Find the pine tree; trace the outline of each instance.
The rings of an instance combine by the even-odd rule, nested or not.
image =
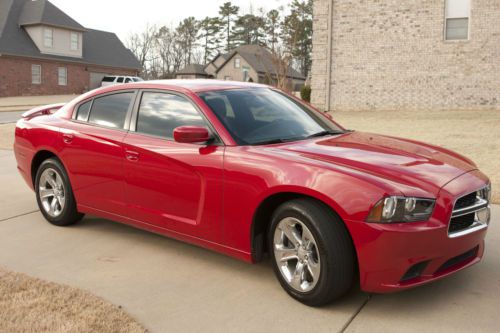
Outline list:
[[[232,29],[232,25],[235,19],[239,12],[239,6],[233,6],[231,2],[225,2],[220,8],[219,13],[222,24],[221,28],[224,33],[225,37],[225,49],[228,54],[233,47],[232,37],[233,33]]]

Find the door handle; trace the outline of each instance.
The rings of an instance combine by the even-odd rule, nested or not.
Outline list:
[[[139,153],[134,151],[126,150],[125,153],[126,158],[128,161],[135,162],[139,160]]]
[[[63,137],[63,141],[68,144],[72,142],[74,138],[74,135],[72,134],[63,134],[62,137]]]

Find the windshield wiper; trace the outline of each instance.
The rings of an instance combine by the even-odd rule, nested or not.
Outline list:
[[[342,134],[345,132],[337,131],[326,130],[308,136],[307,139],[312,138],[325,136],[330,135],[335,135]]]
[[[273,139],[265,141],[255,142],[257,143],[252,143],[252,145],[264,145],[271,144],[284,143],[293,141],[297,141],[302,139],[304,138],[289,138],[281,139],[283,138],[279,138],[277,139]]]

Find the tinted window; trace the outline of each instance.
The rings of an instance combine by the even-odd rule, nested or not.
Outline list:
[[[77,115],[76,119],[82,121],[87,121],[88,117],[90,111],[91,101],[89,101],[85,103],[81,105],[80,105],[77,111]]]
[[[102,81],[105,82],[114,82],[115,78],[116,77],[105,76],[107,77],[104,77]]]
[[[119,77],[117,80],[118,83],[123,83],[124,79],[123,77]]]
[[[282,93],[269,89],[239,89],[201,93],[200,96],[226,127],[238,144],[247,145],[300,140],[315,136],[320,136],[343,132],[343,130],[330,121],[323,119],[305,106]]]
[[[205,122],[193,105],[185,98],[175,95],[163,93],[145,92],[142,97],[137,122],[137,132],[173,139],[173,131],[176,127],[183,126],[206,126]]]
[[[125,83],[129,83],[132,82],[132,79],[128,78],[126,78]]]
[[[89,119],[89,122],[108,127],[123,129],[128,109],[135,93],[129,92],[131,93],[122,93],[105,96],[94,99]]]

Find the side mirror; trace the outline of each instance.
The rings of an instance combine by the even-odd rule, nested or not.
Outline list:
[[[204,127],[194,126],[182,126],[174,129],[174,141],[181,143],[200,143],[209,141],[211,138],[208,129]]]

